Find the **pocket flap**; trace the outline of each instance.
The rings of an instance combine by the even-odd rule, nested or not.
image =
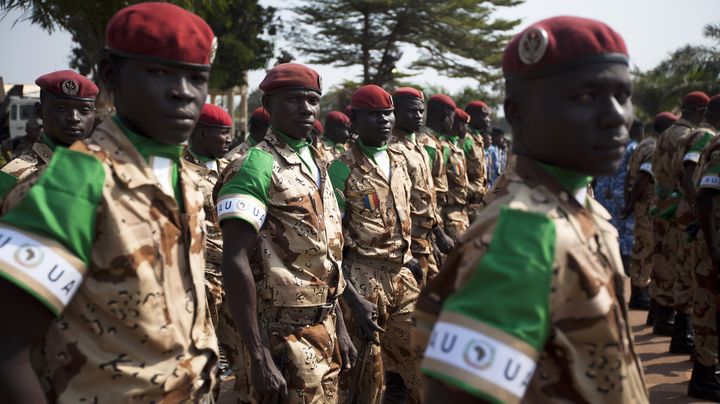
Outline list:
[[[327,302],[328,290],[328,286],[321,285],[315,286],[273,286],[273,305],[284,307],[311,307],[323,305]]]

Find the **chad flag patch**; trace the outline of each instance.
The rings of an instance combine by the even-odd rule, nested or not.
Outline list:
[[[379,200],[378,196],[376,192],[372,193],[364,196],[363,198],[364,204],[366,209],[371,210],[376,210],[379,206]]]

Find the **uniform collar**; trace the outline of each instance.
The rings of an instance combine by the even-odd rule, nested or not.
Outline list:
[[[201,155],[193,150],[191,146],[188,146],[187,151],[198,161],[203,164],[215,160],[215,158],[211,157],[206,157]]]
[[[114,123],[120,128],[139,153],[147,160],[151,156],[165,157],[179,164],[184,148],[182,144],[175,145],[165,144],[148,137],[136,133],[128,128],[116,114],[112,118]]]
[[[41,142],[46,145],[50,148],[50,150],[54,152],[58,146],[59,145],[54,142],[53,142],[47,134],[43,132],[42,137],[41,135],[40,142]]]

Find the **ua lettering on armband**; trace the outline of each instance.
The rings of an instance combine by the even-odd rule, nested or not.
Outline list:
[[[699,188],[708,188],[713,189],[720,190],[720,174],[706,174],[701,177],[699,184]]]
[[[421,368],[424,373],[459,387],[466,387],[470,393],[477,392],[497,398],[505,402],[518,402],[522,399],[536,369],[537,351],[526,343],[486,324],[454,313],[444,312],[434,328],[425,352],[425,358]]]
[[[249,195],[239,194],[231,194],[220,197],[217,203],[217,212],[219,221],[231,218],[236,218],[243,219],[252,225],[258,232],[264,223],[266,217],[267,209],[266,205],[261,202],[256,198]]]
[[[67,305],[75,294],[82,283],[86,267],[82,261],[68,252],[62,245],[50,239],[4,225],[0,229],[0,275],[34,296],[48,307],[55,315],[59,315]]]
[[[684,156],[683,161],[688,161],[696,163],[699,161],[700,156],[700,152],[689,152]]]
[[[648,162],[646,162],[642,164],[641,165],[639,169],[639,170],[647,173],[651,175],[653,174],[652,167],[652,163]]]

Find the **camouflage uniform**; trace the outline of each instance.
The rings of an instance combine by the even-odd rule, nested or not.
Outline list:
[[[84,142],[77,142],[69,149],[59,148],[42,175],[34,175],[16,187],[4,198],[1,225],[0,274],[31,291],[58,317],[51,325],[42,345],[36,352],[34,365],[50,402],[179,401],[202,401],[209,398],[217,359],[217,343],[207,312],[204,282],[204,264],[203,196],[197,186],[200,179],[180,158],[181,146],[163,145],[122,128],[117,119],[106,119]]]
[[[441,210],[446,234],[456,241],[465,231],[469,225],[469,219],[466,209],[468,198],[469,185],[466,165],[466,161],[462,146],[458,137],[445,137],[442,141],[444,154],[448,187],[447,199]]]
[[[23,180],[48,165],[52,157],[55,146],[45,137],[48,141],[34,143],[28,151],[14,159],[0,169],[0,197],[5,195],[19,180]]]
[[[710,259],[703,233],[699,232],[692,244],[693,257],[691,266],[694,270],[693,313],[693,324],[696,359],[705,366],[712,366],[717,363],[718,347],[718,333],[716,319],[716,314],[720,301],[716,287],[719,276]],[[686,155],[686,158],[697,162],[693,183],[700,188],[706,188],[714,190],[720,190],[720,137],[716,137],[714,132],[707,130],[701,130],[699,139]],[[715,232],[720,224],[720,210],[716,209],[714,213]]]
[[[653,172],[655,180],[655,197],[653,202],[656,212],[654,219],[654,247],[652,277],[654,286],[652,290],[653,298],[662,306],[673,307],[679,311],[687,314],[690,310],[690,293],[692,278],[683,267],[684,261],[689,255],[684,228],[680,228],[676,219],[677,214],[688,213],[689,209],[678,187],[677,163],[681,163],[682,158],[677,156],[684,141],[694,129],[694,125],[681,118],[669,128],[659,135],[653,157]],[[678,209],[681,204],[685,209]]]
[[[448,186],[446,168],[445,164],[446,162],[443,156],[443,151],[442,142],[439,134],[427,127],[422,127],[416,141],[425,148],[429,156],[433,181],[435,187],[437,207],[440,211],[447,201]]]
[[[320,152],[323,157],[327,162],[331,162],[337,158],[349,149],[348,143],[336,144],[330,140],[324,137],[316,142],[315,146]]]
[[[649,285],[652,268],[653,238],[653,223],[649,212],[654,193],[654,182],[649,182],[632,209],[635,220],[634,229],[634,240],[629,271],[632,285],[638,287],[645,287]],[[639,143],[629,160],[628,171],[629,183],[634,184],[641,172],[645,172],[652,177],[652,157],[656,143],[656,137],[650,136]]]
[[[340,208],[344,212],[343,229],[347,250],[343,264],[357,292],[378,306],[378,324],[387,331],[380,336],[381,346],[372,345],[371,350],[373,359],[365,365],[364,385],[360,392],[359,403],[379,403],[383,385],[382,370],[399,374],[405,383],[411,403],[420,403],[420,381],[417,369],[416,358],[408,348],[413,325],[411,316],[419,293],[419,289],[412,272],[403,265],[412,259],[411,246],[411,182],[407,171],[405,157],[399,152],[392,149],[368,148],[359,139],[353,147],[332,164],[329,170]],[[380,159],[384,153],[389,162],[389,180],[383,169]],[[349,315],[350,330],[356,330]],[[358,346],[364,342],[358,340]]]
[[[487,183],[487,177],[484,147],[482,137],[479,133],[476,135],[469,131],[463,139],[463,149],[467,164],[467,175],[469,183],[468,188],[468,204],[466,210],[471,224],[474,221],[477,211],[480,207],[480,203],[488,190]]]
[[[389,141],[389,148],[403,155],[407,163],[407,170],[412,184],[410,199],[412,226],[411,234],[412,238],[411,249],[413,257],[417,259],[423,269],[425,280],[434,278],[438,272],[438,267],[433,254],[432,229],[439,224],[439,212],[437,208],[435,190],[430,165],[430,158],[425,148],[418,144],[415,134],[406,135],[395,132]]]
[[[585,192],[588,178],[518,156],[497,193],[496,199],[485,208],[448,258],[444,271],[423,292],[417,304],[417,344],[427,347],[421,370],[428,376],[486,400],[508,402],[546,403],[551,402],[648,403],[640,359],[636,356],[623,293],[624,278],[617,241],[617,232],[609,222],[610,216],[597,202],[580,194]],[[580,195],[573,196],[564,189],[576,189]]]
[[[326,164],[317,150],[303,141],[294,139],[270,129],[262,142],[250,149],[248,153],[232,162],[225,171],[227,176],[220,192],[217,205],[219,221],[235,218],[246,221],[258,231],[258,246],[253,259],[258,261],[253,267],[258,294],[258,322],[263,343],[270,351],[277,366],[282,371],[288,387],[288,403],[324,403],[337,401],[338,377],[340,370],[340,356],[335,327],[335,305],[346,284],[340,271],[343,243],[340,213],[327,174]]]

